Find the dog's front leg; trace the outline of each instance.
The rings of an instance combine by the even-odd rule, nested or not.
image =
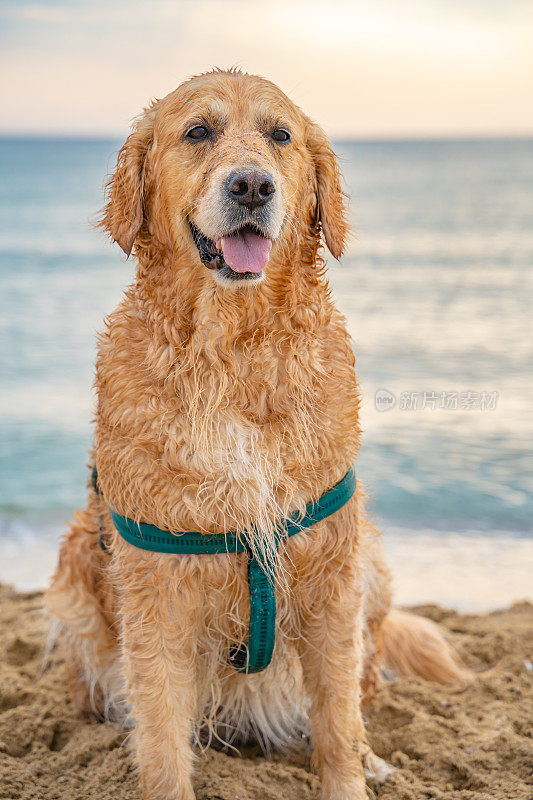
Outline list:
[[[191,780],[193,756],[191,745],[192,732],[197,709],[197,692],[195,662],[196,646],[196,634],[194,623],[196,612],[179,593],[159,577],[130,575],[123,583],[122,600],[123,658],[132,717],[136,724],[134,739],[143,800],[195,800]]]
[[[302,610],[302,637],[299,645],[305,688],[311,704],[310,715],[314,761],[322,783],[321,800],[362,800],[367,797],[360,751],[364,732],[360,711],[360,660],[362,651],[361,606],[353,565],[347,564],[338,572],[327,571],[323,579],[321,596]]]

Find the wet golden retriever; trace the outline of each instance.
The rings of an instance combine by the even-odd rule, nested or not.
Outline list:
[[[235,71],[214,71],[188,81],[143,112],[119,154],[101,225],[137,263],[135,279],[99,337],[96,383],[98,398],[94,452],[102,495],[90,488],[87,507],[78,513],[64,539],[47,601],[65,648],[68,676],[77,708],[104,718],[129,717],[135,727],[135,749],[144,800],[192,800],[193,745],[211,735],[233,743],[255,736],[266,749],[286,746],[309,729],[324,800],[355,800],[366,796],[364,770],[374,779],[386,778],[388,766],[373,754],[366,741],[360,706],[374,694],[381,659],[398,671],[448,682],[465,674],[436,630],[422,620],[390,610],[389,573],[382,557],[379,535],[366,518],[361,487],[342,509],[275,548],[275,525],[334,486],[356,460],[360,442],[359,395],[350,336],[329,292],[321,250],[321,236],[334,257],[342,256],[348,229],[338,166],[325,134],[270,81]],[[238,674],[227,663],[228,645],[245,641],[250,610],[246,555],[169,555],[146,552],[126,543],[113,528],[108,506],[127,516],[172,531],[255,531],[263,550],[278,562],[276,644],[272,664],[258,675]]]

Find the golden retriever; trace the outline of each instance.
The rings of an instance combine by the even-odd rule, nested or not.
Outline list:
[[[359,395],[350,336],[329,291],[321,249],[321,236],[334,258],[341,257],[347,236],[346,206],[335,155],[324,133],[271,82],[239,71],[214,71],[191,79],[143,111],[119,154],[101,224],[128,255],[135,252],[136,276],[99,338],[96,379],[98,398],[94,452],[101,494],[90,486],[88,502],[65,535],[47,600],[65,648],[68,677],[77,708],[102,718],[130,718],[144,800],[191,800],[194,744],[213,736],[232,743],[255,737],[266,749],[285,746],[309,729],[323,800],[354,800],[366,797],[365,776],[383,780],[389,768],[367,745],[360,707],[375,691],[381,660],[401,672],[449,682],[466,674],[435,628],[413,616],[390,611],[390,580],[378,533],[365,516],[362,488],[335,514],[276,546],[277,525],[337,484],[356,460],[360,443]],[[246,640],[250,608],[246,554],[180,555],[147,552],[123,541],[114,528],[108,509],[172,532],[252,532],[252,542],[276,564],[276,642],[272,663],[260,674],[239,674],[227,663],[228,646]]]

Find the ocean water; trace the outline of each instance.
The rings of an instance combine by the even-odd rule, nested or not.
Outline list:
[[[494,607],[531,594],[533,509],[531,478],[531,327],[533,243],[533,140],[505,141],[381,142],[337,143],[350,199],[354,236],[342,265],[330,263],[330,281],[354,339],[363,398],[364,445],[357,472],[370,491],[372,510],[383,531],[401,602],[436,601],[464,608]],[[110,140],[0,139],[0,578],[24,587],[43,585],[53,565],[58,538],[76,507],[84,502],[93,402],[94,335],[132,277],[133,266],[90,225],[102,203],[102,183],[113,165],[119,142]]]

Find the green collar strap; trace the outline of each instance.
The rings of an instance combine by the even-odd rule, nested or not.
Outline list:
[[[268,666],[271,660],[275,642],[276,603],[272,576],[265,561],[254,556],[244,537],[235,532],[212,534],[204,534],[197,532],[172,533],[147,523],[138,523],[109,508],[115,528],[124,540],[140,549],[167,554],[193,554],[202,555],[248,553],[248,578],[250,598],[250,614],[248,644],[230,647],[229,663],[239,672],[249,673],[260,672]],[[282,525],[279,531],[277,544],[328,517],[344,506],[354,493],[356,485],[355,472],[351,467],[341,481],[315,501],[308,504],[304,515],[294,514]],[[93,486],[99,494],[95,465],[92,475]],[[101,547],[106,548],[100,538]]]

